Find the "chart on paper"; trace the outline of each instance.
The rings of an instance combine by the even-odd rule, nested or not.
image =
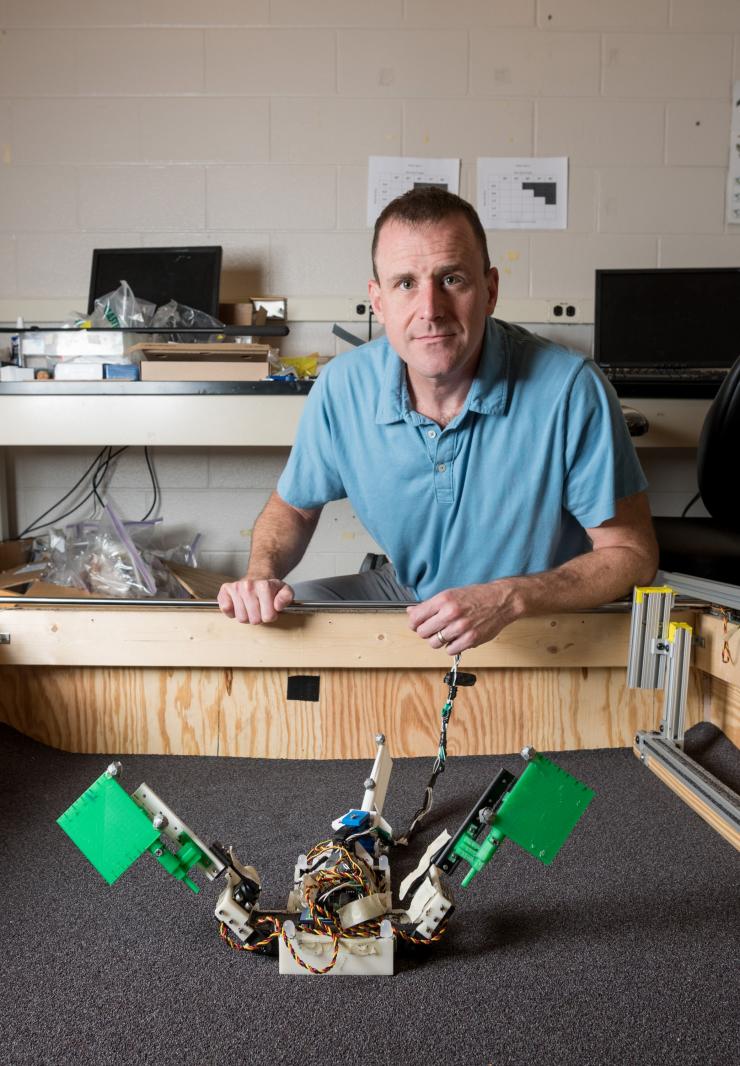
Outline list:
[[[478,160],[478,210],[485,229],[564,229],[567,225],[567,157],[539,158],[503,158],[482,158]]]
[[[370,156],[369,160],[368,179],[367,223],[369,227],[373,226],[378,215],[391,200],[411,189],[422,187],[432,187],[441,188],[456,194],[459,192],[459,180],[460,162],[459,158],[448,158],[386,157]]]

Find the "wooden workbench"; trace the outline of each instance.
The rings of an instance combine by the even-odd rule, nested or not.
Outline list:
[[[432,649],[408,629],[404,611],[290,613],[271,626],[243,627],[208,608],[35,607],[0,607],[0,631],[10,642],[0,644],[0,719],[36,739],[65,750],[88,752],[211,754],[266,757],[342,758],[372,756],[375,732],[384,731],[396,756],[423,755],[435,750],[449,657]],[[637,730],[657,727],[662,694],[627,689],[625,675],[630,614],[605,611],[527,619],[511,625],[496,640],[466,653],[460,668],[475,671],[479,680],[473,689],[459,689],[449,750],[461,754],[504,753],[529,744],[544,750],[629,746]],[[696,626],[706,645],[699,649],[691,675],[687,724],[706,719],[716,722],[734,740],[740,739],[739,639],[733,634],[733,664],[721,662],[721,621],[701,615]],[[319,701],[287,699],[287,678],[297,674],[319,675]]]

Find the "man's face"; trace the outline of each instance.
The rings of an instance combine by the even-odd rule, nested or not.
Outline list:
[[[492,313],[497,299],[498,273],[494,268],[485,273],[482,254],[472,229],[464,215],[458,214],[436,223],[413,226],[392,219],[381,229],[376,252],[378,280],[370,279],[369,291],[374,313],[384,325],[390,344],[407,365],[412,379],[424,379],[441,384],[474,375],[481,347],[486,317]]]

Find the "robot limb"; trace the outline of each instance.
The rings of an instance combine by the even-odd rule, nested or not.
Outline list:
[[[255,934],[255,930],[249,923],[259,898],[261,884],[259,876],[254,867],[241,864],[231,847],[225,847],[215,842],[212,849],[223,861],[226,877],[226,885],[219,896],[214,913],[218,920],[230,929],[242,942],[246,942]]]

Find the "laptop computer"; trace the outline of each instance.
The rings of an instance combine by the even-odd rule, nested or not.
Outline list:
[[[726,374],[740,353],[740,267],[723,268],[666,268],[597,270],[594,331],[594,359],[613,383],[618,394],[625,397],[710,398],[714,396]]]

